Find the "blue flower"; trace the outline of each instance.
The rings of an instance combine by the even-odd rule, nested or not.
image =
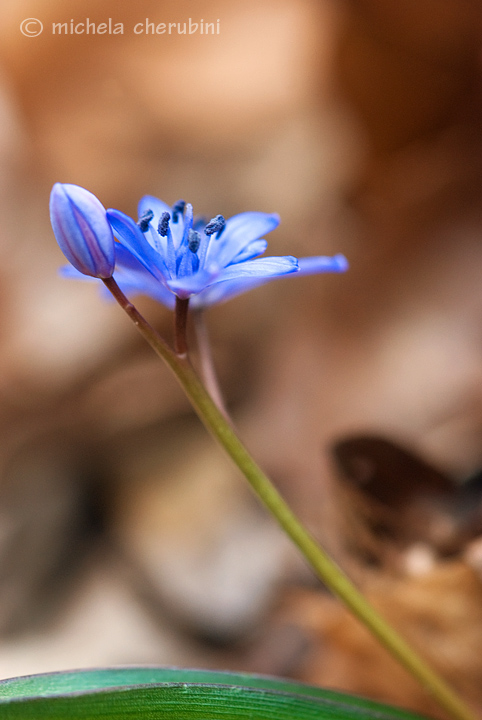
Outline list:
[[[136,224],[131,218],[117,210],[108,210],[107,215],[116,237],[116,280],[133,292],[143,292],[172,307],[176,296],[182,299],[192,298],[194,306],[210,304],[209,296],[215,287],[219,299],[227,299],[231,283],[261,281],[298,271],[298,263],[295,257],[258,257],[266,250],[267,244],[262,236],[279,225],[278,215],[259,212],[246,212],[225,220],[220,214],[208,222],[194,218],[192,206],[181,201],[170,207],[155,197],[145,196],[139,204],[139,220]]]
[[[261,237],[279,225],[279,215],[259,212],[245,212],[228,219],[218,215],[208,222],[194,217],[192,206],[180,200],[171,207],[154,197],[146,196],[140,201],[138,209],[139,219],[137,223],[122,212],[112,209],[107,211],[106,216],[115,235],[115,279],[126,295],[145,294],[173,309],[177,297],[184,299],[190,298],[192,308],[203,308],[224,301],[274,279],[289,274],[312,274],[322,272],[341,272],[347,269],[347,262],[344,256],[303,258],[299,261],[292,256],[274,257],[260,257],[267,247],[267,242]],[[73,268],[64,268],[63,275],[70,277],[81,277]]]
[[[113,234],[107,218],[105,209],[98,199],[90,192],[76,185],[56,183],[51,191],[50,202],[50,217],[55,237],[62,251],[72,265],[82,274],[98,278],[108,278],[112,276],[115,263],[114,240]]]

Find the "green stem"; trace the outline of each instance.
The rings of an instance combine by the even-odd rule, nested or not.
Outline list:
[[[231,425],[227,422],[199,379],[186,355],[177,355],[140,314],[119,289],[112,277],[104,283],[147,341],[173,371],[200,418],[206,427],[223,447],[244,475],[259,498],[300,550],[320,579],[334,593],[391,653],[426,688],[445,710],[458,720],[475,720],[475,716],[462,700],[445,682],[403,639],[375,610],[339,567],[317,543],[296,517],[268,478],[258,466],[239,439]]]

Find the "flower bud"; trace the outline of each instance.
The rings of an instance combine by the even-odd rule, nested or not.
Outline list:
[[[97,198],[90,192],[76,185],[56,183],[53,187],[50,198],[50,218],[55,237],[62,251],[71,264],[80,272],[85,275],[105,279],[111,277],[114,271],[115,259],[113,234],[106,216],[106,210]]]

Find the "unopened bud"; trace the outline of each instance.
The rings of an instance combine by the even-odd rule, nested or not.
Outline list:
[[[115,259],[113,234],[106,216],[106,210],[100,202],[92,193],[76,185],[56,183],[52,190],[50,198],[50,218],[55,237],[62,251],[71,264],[81,273],[90,276],[105,279],[111,277],[114,271]]]

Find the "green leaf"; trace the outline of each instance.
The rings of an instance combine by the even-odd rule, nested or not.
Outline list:
[[[0,720],[12,719],[59,720],[75,719],[92,720],[323,720],[420,720],[420,716],[371,701],[290,681],[247,674],[236,674],[220,672],[143,667],[137,668],[102,669],[29,676],[0,681]]]

